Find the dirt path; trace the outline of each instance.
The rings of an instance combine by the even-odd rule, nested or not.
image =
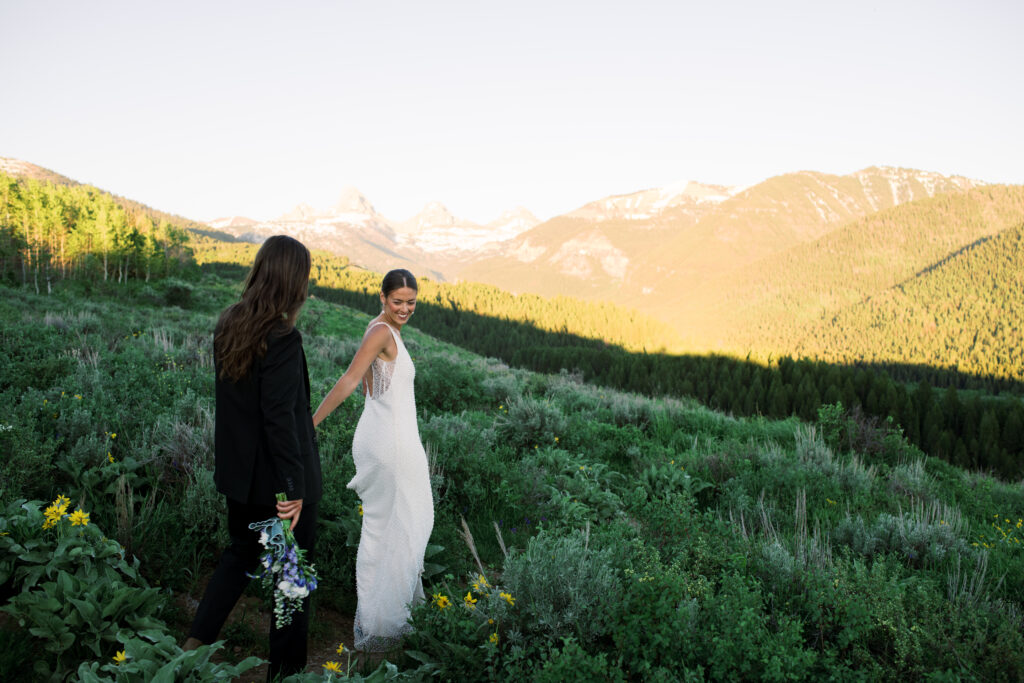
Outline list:
[[[265,659],[269,656],[267,641],[271,616],[269,610],[262,610],[262,598],[243,595],[231,613],[219,637],[228,640],[229,653],[221,652],[214,656],[215,661],[233,660],[237,661],[249,656],[255,656]],[[349,660],[347,653],[337,654],[339,643],[344,645],[348,652],[352,652],[353,615],[336,611],[324,605],[315,605],[310,631],[307,672],[321,672],[324,662],[335,661],[345,668]],[[247,672],[237,680],[243,683],[263,683],[266,679],[268,665],[264,664]],[[188,594],[181,594],[177,600],[183,614],[191,618],[198,605],[198,597]]]

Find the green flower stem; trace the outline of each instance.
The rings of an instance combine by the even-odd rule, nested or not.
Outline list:
[[[282,519],[282,527],[286,541],[291,545],[295,545],[295,539],[292,531],[291,530],[291,519]],[[282,502],[288,500],[285,494],[278,492],[276,496],[277,501]]]

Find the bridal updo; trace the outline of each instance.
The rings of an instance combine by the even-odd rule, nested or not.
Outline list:
[[[381,292],[386,298],[391,292],[404,287],[408,287],[418,292],[418,286],[415,276],[409,271],[405,269],[395,269],[388,272],[383,278],[381,288]]]

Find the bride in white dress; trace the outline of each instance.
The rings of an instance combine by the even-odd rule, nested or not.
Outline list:
[[[432,530],[434,513],[427,459],[419,437],[414,396],[414,365],[401,339],[401,330],[415,310],[417,286],[414,276],[407,270],[391,270],[384,278],[381,290],[382,313],[371,321],[353,361],[322,402],[312,419],[316,426],[361,385],[367,398],[354,436],[352,450],[356,474],[347,486],[357,492],[363,504],[362,530],[356,560],[357,608],[354,623],[354,648],[365,651],[383,651],[395,646],[408,629],[410,606],[424,598],[421,577],[426,546]]]

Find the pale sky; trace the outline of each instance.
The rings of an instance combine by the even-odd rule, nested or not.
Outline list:
[[[903,166],[1003,183],[1024,183],[1024,4],[1018,0],[800,2],[602,1],[322,2],[52,2],[45,0],[1,0],[0,13],[0,156],[22,159],[160,209],[203,221],[230,214],[272,219],[302,202],[326,209],[347,185],[358,187],[387,218],[405,220],[435,199],[457,215],[484,223],[518,204],[547,219],[595,199],[688,180],[743,186],[789,171],[812,170],[843,174],[873,165]]]

